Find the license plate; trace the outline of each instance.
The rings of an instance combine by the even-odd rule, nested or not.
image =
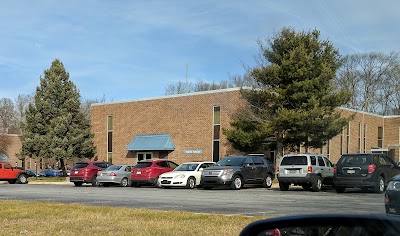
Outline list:
[[[294,170],[290,170],[289,172],[290,174],[294,174],[298,171]]]
[[[135,173],[140,174],[141,174],[141,171],[138,171]]]
[[[354,174],[355,172],[355,170],[348,170],[347,173],[350,174]]]

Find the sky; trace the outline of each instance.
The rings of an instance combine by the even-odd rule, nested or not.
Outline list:
[[[243,75],[246,67],[254,67],[257,63],[255,58],[259,53],[258,40],[268,40],[284,27],[291,27],[298,31],[308,31],[316,29],[321,32],[321,39],[331,41],[343,56],[359,53],[378,52],[388,53],[399,50],[400,40],[400,1],[396,0],[310,0],[306,1],[292,0],[283,1],[269,0],[251,0],[247,1],[215,0],[188,1],[180,0],[146,0],[138,1],[74,0],[64,1],[42,0],[3,0],[0,10],[0,98],[14,99],[20,94],[34,94],[44,72],[56,58],[60,60],[80,92],[81,97],[85,99],[100,99],[104,98],[108,101],[123,101],[164,96],[166,85],[188,80],[192,82],[200,81],[211,82],[228,81],[231,76]]]

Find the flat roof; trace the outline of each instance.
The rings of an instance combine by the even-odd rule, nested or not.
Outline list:
[[[116,104],[133,102],[144,101],[173,98],[182,97],[194,96],[198,95],[211,94],[229,92],[234,91],[238,91],[242,89],[252,89],[249,87],[234,87],[236,88],[231,88],[214,90],[195,92],[180,94],[168,95],[156,97],[138,99],[122,101],[110,102],[98,103],[94,103],[90,105],[92,106],[96,106],[109,105]]]

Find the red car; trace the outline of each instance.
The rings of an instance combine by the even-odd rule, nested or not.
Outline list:
[[[167,160],[146,160],[144,161],[140,161],[132,168],[131,173],[131,186],[135,187],[139,187],[143,185],[157,185],[157,180],[160,175],[166,172],[168,172],[173,170],[179,165],[174,162]]]
[[[73,182],[75,186],[82,186],[83,183],[91,183],[93,187],[98,185],[97,178],[97,172],[103,170],[112,165],[111,163],[107,162],[79,162],[74,165],[70,170],[70,182]]]

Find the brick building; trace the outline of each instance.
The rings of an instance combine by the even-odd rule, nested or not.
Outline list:
[[[94,143],[97,149],[97,160],[108,160],[114,163],[135,163],[139,160],[153,158],[167,158],[178,163],[189,161],[202,160],[206,161],[219,160],[222,156],[239,153],[232,149],[221,131],[229,127],[231,116],[241,105],[240,94],[240,89],[234,88],[153,98],[122,102],[101,103],[92,105],[92,130],[95,135]],[[326,154],[334,164],[342,154],[349,153],[361,153],[375,151],[389,152],[395,161],[399,161],[399,154],[400,116],[382,116],[343,108],[339,108],[344,116],[354,115],[354,119],[350,121],[348,125],[341,134],[331,139],[325,147],[317,150],[301,150],[305,151]],[[275,155],[272,149],[267,155]]]

